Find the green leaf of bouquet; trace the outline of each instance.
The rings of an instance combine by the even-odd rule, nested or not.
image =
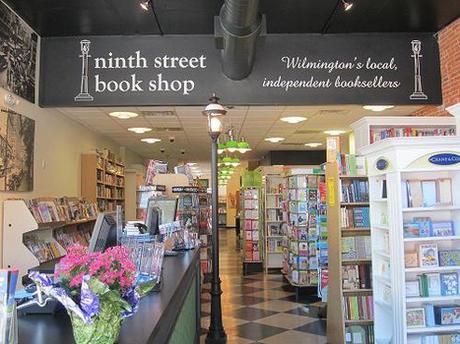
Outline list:
[[[102,282],[96,278],[90,278],[89,282],[88,280],[88,285],[91,291],[92,291],[99,296],[103,295],[109,292],[110,290],[107,285]]]

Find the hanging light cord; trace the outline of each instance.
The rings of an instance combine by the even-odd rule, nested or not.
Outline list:
[[[159,21],[158,18],[154,5],[153,1],[150,1],[150,5],[155,19],[155,21],[159,30],[161,36],[162,35],[163,37],[164,33],[163,30]]]

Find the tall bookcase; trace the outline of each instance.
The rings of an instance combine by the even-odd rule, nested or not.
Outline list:
[[[368,208],[369,210],[369,199],[366,190],[368,181],[366,176],[350,176],[340,175],[337,162],[327,162],[326,168],[328,244],[329,248],[328,265],[328,324],[327,329],[328,343],[338,344],[347,343],[373,343],[373,318],[371,266],[370,251],[371,247]]]
[[[283,247],[282,245],[285,234],[282,229],[283,213],[283,192],[284,178],[279,174],[267,174],[265,177],[264,193],[265,199],[265,222],[265,269],[267,273],[269,269],[281,269],[283,265]]]
[[[456,334],[459,341],[460,321],[454,316],[454,312],[459,312],[460,296],[458,285],[460,270],[460,192],[460,137],[416,137],[387,139],[359,149],[367,158],[369,170],[372,230],[373,264],[375,303],[375,336],[377,342],[400,343],[441,343],[441,335],[445,343],[455,343],[450,334]],[[441,325],[438,320],[433,319],[433,312],[443,312],[443,318],[446,323]]]
[[[125,201],[125,168],[122,162],[117,161],[113,154],[104,154],[100,152],[82,155],[81,188],[81,193],[83,197],[93,202],[96,202],[100,211],[115,211],[117,205],[121,205],[124,209]]]
[[[241,201],[241,221],[243,248],[243,268],[244,274],[263,271],[264,248],[263,221],[263,209],[261,188],[253,186],[251,187],[242,187],[240,193]]]

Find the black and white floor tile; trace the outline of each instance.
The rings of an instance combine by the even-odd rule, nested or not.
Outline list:
[[[235,244],[235,235],[233,229],[220,230],[221,239],[220,244],[220,263],[222,286],[223,323],[228,339],[227,344],[262,343],[266,344],[311,343],[319,344],[326,343],[326,321],[308,316],[308,304],[318,300],[313,297],[302,298],[302,302],[296,302],[295,292],[283,279],[282,274],[259,274],[243,276],[241,260]],[[204,343],[210,319],[210,299],[209,292],[210,284],[203,285],[201,326],[202,330],[201,343]]]

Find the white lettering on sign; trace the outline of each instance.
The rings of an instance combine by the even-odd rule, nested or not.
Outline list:
[[[262,82],[262,87],[269,88],[279,88],[283,89],[287,92],[291,89],[301,88],[320,89],[394,89],[401,86],[401,81],[397,80],[386,80],[383,75],[377,74],[369,77],[369,71],[396,71],[398,68],[394,57],[379,61],[371,59],[371,57],[359,58],[355,56],[349,60],[332,60],[328,61],[320,59],[316,60],[310,60],[306,57],[290,56],[284,56],[280,58],[283,67],[287,70],[305,70],[308,74],[308,70],[313,70],[317,72],[325,71],[324,77],[314,76],[307,74],[305,78],[293,80],[280,75],[274,78],[265,77]],[[361,76],[359,71],[366,71],[367,79]],[[351,74],[353,71],[357,71],[355,75]]]
[[[207,69],[206,61],[207,57],[203,55],[199,56],[167,56],[169,55],[158,56],[148,59],[143,56],[139,49],[132,54],[127,56],[114,56],[112,52],[108,52],[106,56],[99,56],[94,58],[94,69],[98,70],[115,69],[144,69],[149,68],[149,60],[152,68],[159,69]],[[123,93],[134,92],[142,92],[146,90],[150,92],[175,92],[184,95],[189,95],[195,88],[195,81],[186,79],[182,80],[176,79],[168,80],[163,73],[159,73],[153,78],[145,83],[148,86],[144,87],[144,80],[139,79],[136,73],[131,74],[128,79],[116,80],[104,80],[100,73],[94,74],[94,88],[96,93],[114,93],[119,92]]]

